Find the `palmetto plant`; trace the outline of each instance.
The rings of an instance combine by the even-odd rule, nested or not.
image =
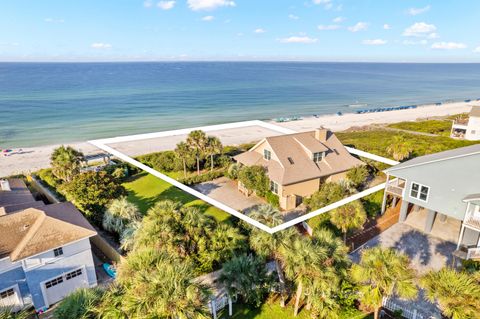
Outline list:
[[[389,145],[386,150],[388,154],[392,156],[396,161],[401,161],[409,158],[413,150],[413,148],[411,144],[404,137],[400,136],[395,136],[393,139],[392,144]]]
[[[191,132],[190,132],[187,138],[186,144],[190,147],[191,153],[195,156],[197,165],[197,173],[199,176],[200,172],[200,160],[205,154],[207,149],[208,141],[207,135],[203,131],[199,130],[195,130]]]
[[[183,165],[184,175],[185,179],[187,176],[187,159],[192,156],[192,150],[189,145],[185,142],[181,142],[176,145],[175,152],[182,161]]]
[[[412,299],[416,297],[417,293],[417,288],[414,282],[415,276],[414,270],[410,268],[408,257],[393,250],[379,247],[363,250],[359,264],[352,265],[351,272],[351,277],[360,287],[360,299],[362,303],[369,307],[373,308],[375,319],[378,319],[378,311],[382,304],[383,297],[395,295],[405,299]]]
[[[31,317],[31,313],[25,310],[18,312],[15,313],[10,311],[12,310],[8,308],[4,308],[0,307],[0,319],[28,319]]]
[[[437,272],[433,271],[426,274],[421,280],[421,286],[426,289],[426,295],[429,300],[433,302],[437,302],[444,315],[453,319],[472,319],[480,317],[480,281],[476,281],[474,275],[464,272],[458,272],[453,269],[444,268]]]
[[[105,212],[103,217],[102,224],[103,228],[109,231],[114,232],[121,234],[126,227],[129,223],[135,221],[140,220],[141,216],[137,206],[133,203],[129,202],[125,196],[113,200],[112,201]]]
[[[135,241],[136,235],[141,226],[141,222],[137,220],[135,220],[131,222],[127,224],[127,225],[121,233],[120,235],[120,239],[121,249],[125,251],[129,251],[133,249]]]
[[[54,318],[59,319],[95,319],[94,309],[100,302],[102,297],[103,291],[97,288],[83,288],[77,290],[70,294],[58,304],[54,311]]]
[[[131,253],[119,267],[118,280],[123,289],[123,294],[121,304],[122,311],[127,314],[128,318],[161,318],[176,319],[209,318],[209,312],[207,306],[209,290],[205,285],[199,283],[194,280],[194,270],[190,262],[169,255],[165,252],[152,248],[145,248]]]
[[[280,252],[281,248],[291,243],[295,235],[297,235],[294,229],[290,228],[286,230],[272,234],[267,233],[254,227],[250,236],[250,245],[255,252],[259,255],[266,258],[271,258],[274,260],[279,281],[280,291],[281,296],[280,301],[280,305],[284,307],[287,293],[286,288],[286,284],[282,260],[282,256]],[[283,223],[283,217],[281,213],[270,205],[262,205],[250,213],[248,216],[270,227],[273,227]]]
[[[83,154],[69,146],[66,147],[62,145],[54,150],[51,156],[51,160],[52,172],[54,176],[66,182],[72,181],[73,177],[79,173],[81,166],[81,162],[83,159]]]
[[[362,227],[366,220],[367,216],[364,208],[361,202],[358,200],[339,207],[335,209],[330,212],[330,220],[332,224],[341,230],[344,236],[344,242],[346,243],[347,232],[352,229],[356,229]]]

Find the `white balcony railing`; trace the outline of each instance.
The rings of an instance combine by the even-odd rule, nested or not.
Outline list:
[[[480,230],[480,210],[479,205],[474,204],[472,203],[468,203],[464,221],[464,223],[471,227],[475,228],[479,230]]]
[[[388,181],[386,185],[386,191],[389,193],[399,196],[403,196],[403,192],[405,187],[405,180],[399,179],[400,178],[395,178],[395,179]]]

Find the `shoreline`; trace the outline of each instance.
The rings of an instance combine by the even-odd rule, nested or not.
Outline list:
[[[480,105],[480,101],[473,101],[467,102],[453,102],[440,105],[431,104],[421,105],[414,109],[396,110],[383,112],[358,114],[354,113],[345,113],[341,116],[334,114],[305,117],[300,120],[278,123],[271,119],[265,122],[298,131],[308,131],[322,126],[335,131],[343,131],[353,127],[360,127],[375,124],[389,124],[399,122],[447,116],[455,114],[470,112],[471,106]],[[24,148],[8,156],[0,156],[0,177],[34,172],[40,169],[49,167],[51,151],[62,144],[43,146]],[[130,146],[129,153],[134,156],[160,150],[168,149],[179,137],[170,137],[161,142],[152,149],[151,141],[139,141]],[[239,137],[238,132],[219,132],[215,133],[227,144],[236,144],[247,143],[263,138],[267,132],[263,131],[256,131]],[[87,155],[102,151],[87,142],[78,142],[66,143],[62,145],[69,145],[81,151]]]

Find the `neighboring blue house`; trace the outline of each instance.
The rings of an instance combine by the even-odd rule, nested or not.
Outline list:
[[[434,227],[443,231],[456,232],[457,240],[457,247],[456,256],[466,259],[480,259],[480,144],[474,145],[419,157],[402,163],[385,170],[387,178],[382,211],[386,211],[387,197],[392,197],[394,206],[398,199],[402,199],[399,219],[402,223],[417,208],[424,208],[427,212],[424,227],[425,233],[430,233]],[[456,223],[447,223],[447,219],[451,219]]]
[[[0,182],[0,307],[11,307],[16,310],[33,305],[37,311],[43,311],[76,289],[82,287],[93,287],[97,285],[97,281],[89,238],[97,234],[94,229],[77,209],[70,203],[63,203],[46,205],[34,200],[22,180],[14,179]]]

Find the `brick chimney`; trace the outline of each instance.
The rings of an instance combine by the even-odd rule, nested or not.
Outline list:
[[[322,128],[315,129],[315,139],[316,139],[321,142],[326,142],[327,138],[327,134],[328,130],[322,127]]]

